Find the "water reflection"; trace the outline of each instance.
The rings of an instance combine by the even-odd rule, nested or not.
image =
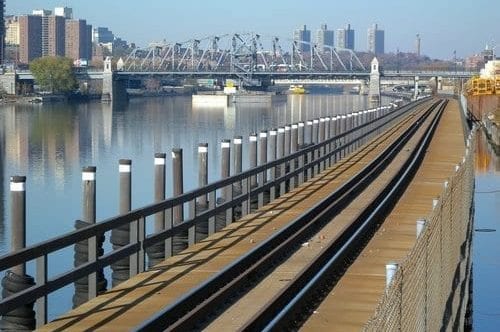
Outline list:
[[[500,273],[500,265],[497,260],[500,255],[500,249],[498,245],[500,238],[500,156],[496,155],[487,141],[484,132],[479,131],[476,142],[475,217],[474,229],[492,229],[497,231],[488,233],[482,232],[474,232],[473,241],[473,321],[474,329],[478,331],[497,331],[500,320],[500,291],[498,287],[498,277]]]

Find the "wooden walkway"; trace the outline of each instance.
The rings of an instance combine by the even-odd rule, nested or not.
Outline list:
[[[439,196],[443,189],[444,182],[454,173],[455,165],[459,164],[465,154],[464,134],[458,104],[455,100],[451,100],[446,109],[427,152],[422,165],[405,193],[379,230],[362,252],[358,258],[350,267],[332,291],[303,326],[302,331],[360,331],[366,322],[371,318],[382,295],[385,290],[385,264],[391,261],[402,261],[416,241],[416,220],[422,217],[426,218],[431,212],[433,199]]]
[[[128,330],[137,325],[215,273],[219,271],[238,257],[247,252],[293,220],[304,211],[333,191],[352,175],[358,171],[391,140],[386,139],[384,144],[380,144],[377,148],[365,148],[340,162],[309,182],[267,205],[260,210],[232,224],[220,232],[187,249],[179,255],[168,259],[151,270],[135,277],[39,329],[45,331],[62,330],[94,330],[117,331]],[[415,225],[413,220],[412,229],[414,234]],[[448,142],[454,146],[455,142]]]

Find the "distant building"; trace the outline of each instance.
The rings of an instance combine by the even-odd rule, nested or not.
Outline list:
[[[416,37],[415,46],[416,54],[419,58],[421,54],[421,39],[419,34],[417,34]]]
[[[56,7],[54,10],[54,15],[63,17],[66,19],[73,19],[73,12],[72,8],[64,7]]]
[[[19,51],[19,62],[27,64],[32,60],[42,56],[42,16],[34,15],[25,15],[19,17],[20,44]]]
[[[329,50],[326,46],[334,47],[334,31],[332,30],[328,30],[326,24],[322,24],[319,30],[317,30],[316,35],[316,41],[317,49],[320,51],[327,51]]]
[[[367,39],[368,43],[368,52],[374,53],[375,55],[384,54],[384,30],[379,30],[377,24],[374,24],[373,26],[368,29]]]
[[[311,33],[309,29],[308,31],[306,25],[304,25],[302,29],[298,29],[294,31],[293,38],[294,42],[296,42],[297,48],[299,51],[304,52],[310,52],[310,44],[306,44],[301,42],[311,43]]]
[[[9,16],[5,17],[5,44],[8,45],[19,45],[20,43],[19,19],[18,16]]]
[[[42,56],[48,56],[49,52],[49,41],[48,28],[49,16],[52,15],[52,11],[44,9],[37,9],[32,11],[32,15],[41,17],[42,26],[41,27],[41,38]]]
[[[49,16],[48,21],[48,56],[65,56],[65,18],[61,16]]]
[[[0,0],[0,63],[3,63],[5,48],[5,40],[6,30],[5,26],[6,26],[4,19],[5,11],[5,0]]]
[[[90,59],[92,55],[92,46],[91,39],[92,29],[91,25],[86,25],[86,20],[76,19],[66,19],[65,30],[65,55],[70,58],[74,60],[83,59]]]
[[[355,46],[355,31],[351,28],[350,24],[346,24],[345,28],[337,29],[337,39],[336,43],[337,47],[347,49],[354,50]]]
[[[106,43],[112,43],[114,40],[114,36],[113,32],[106,27],[98,27],[93,29],[92,40],[93,43],[103,44]]]

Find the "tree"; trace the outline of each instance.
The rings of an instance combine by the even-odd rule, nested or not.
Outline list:
[[[77,83],[73,69],[73,62],[70,58],[62,57],[42,57],[31,62],[29,68],[34,77],[37,84],[43,89],[55,93],[67,93],[76,89]]]

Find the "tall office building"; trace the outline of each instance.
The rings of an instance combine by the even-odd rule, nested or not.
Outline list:
[[[326,24],[322,24],[319,30],[317,30],[316,35],[316,41],[317,49],[320,51],[327,51],[329,50],[326,46],[334,47],[334,31],[332,30],[328,30]]]
[[[34,15],[25,15],[19,17],[19,31],[20,35],[19,58],[20,62],[27,64],[34,59],[42,56],[42,16]]]
[[[81,59],[90,59],[92,52],[91,42],[92,36],[92,29],[91,25],[87,25],[85,20],[70,19],[66,19],[65,30],[65,55],[70,58],[74,60]]]
[[[99,44],[102,43],[112,43],[114,40],[114,36],[113,32],[106,27],[98,27],[93,29],[92,40],[92,42]]]
[[[300,42],[305,42],[310,43],[311,41],[311,33],[309,29],[308,31],[306,25],[304,25],[302,29],[298,29],[294,31],[293,38],[294,42],[296,42],[298,50],[302,52],[310,52],[310,46],[311,45],[302,43]]]
[[[5,46],[5,35],[6,31],[4,18],[5,12],[5,0],[0,0],[0,64],[3,63],[4,58]]]
[[[345,28],[337,29],[337,41],[336,43],[337,47],[347,49],[354,50],[355,46],[355,31],[351,28],[350,24],[346,24]]]
[[[375,54],[376,55],[385,53],[384,52],[384,30],[379,30],[377,24],[373,24],[373,26],[368,29],[367,39],[368,43],[368,51]]]

